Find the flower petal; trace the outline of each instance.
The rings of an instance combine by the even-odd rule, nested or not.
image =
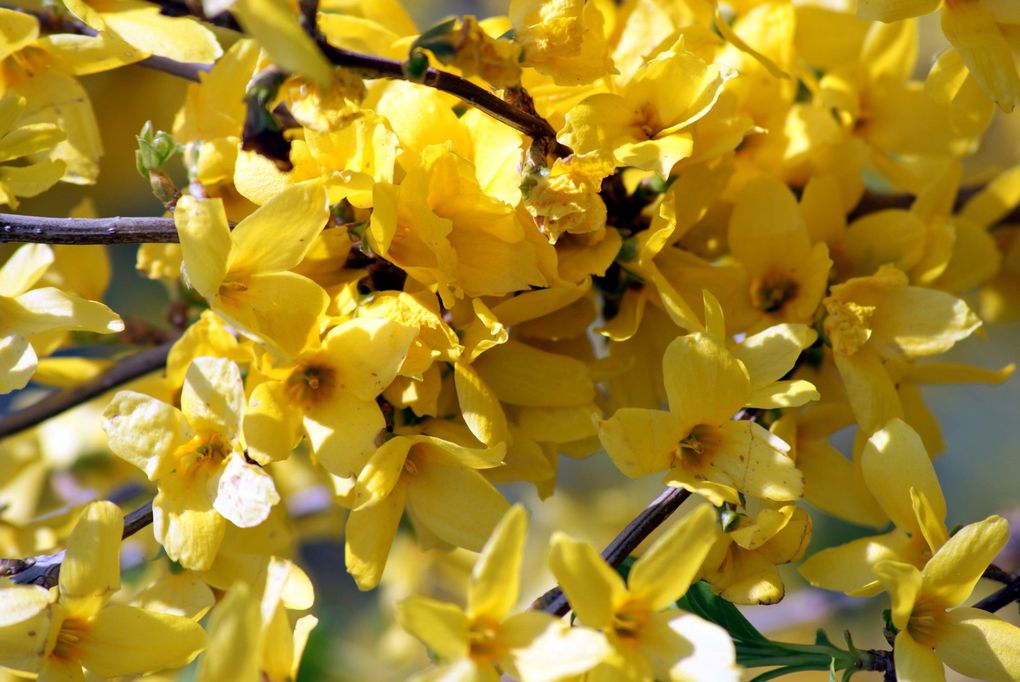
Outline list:
[[[943,663],[931,648],[919,643],[911,637],[907,630],[903,630],[895,637],[894,648],[894,658],[897,680],[904,682],[945,682],[945,673]]]
[[[164,548],[171,559],[192,570],[201,571],[210,568],[218,552],[225,531],[226,521],[213,507],[204,483],[198,483],[175,473],[162,478],[159,483],[159,490],[153,502],[153,528],[156,539]]]
[[[27,338],[18,333],[0,337],[0,395],[25,387],[31,379],[37,368],[38,358]]]
[[[1001,680],[1005,682],[1020,679],[1020,628],[984,610],[962,607],[949,610],[936,646],[936,652],[950,668],[966,676],[983,680]]]
[[[399,523],[404,511],[407,489],[407,485],[397,484],[387,496],[374,505],[353,510],[348,516],[345,533],[345,546],[346,568],[361,590],[370,590],[377,586],[381,578]]]
[[[174,212],[174,217],[184,261],[184,269],[189,283],[197,292],[210,301],[216,296],[227,272],[227,263],[232,246],[231,236],[222,202],[218,199],[197,199],[186,194],[178,202]]]
[[[966,525],[948,540],[933,556],[923,569],[926,593],[939,595],[947,607],[957,606],[969,597],[984,571],[1007,542],[1009,535],[1007,522],[1003,517],[992,515],[980,522]]]
[[[245,400],[240,370],[236,363],[228,359],[203,356],[194,359],[186,374],[181,396],[181,410],[193,429],[201,433],[217,433],[228,443],[236,438],[240,430]]]
[[[517,504],[510,508],[493,531],[474,567],[468,587],[468,614],[470,618],[487,617],[499,621],[508,615],[518,599],[520,587],[520,572],[523,559],[523,550],[527,525],[527,514],[523,506]]]
[[[685,593],[696,576],[715,541],[719,531],[714,508],[708,504],[697,508],[674,525],[665,533],[634,563],[628,578],[628,586],[632,596],[647,603],[651,611],[659,611],[675,601]]]
[[[576,614],[584,625],[598,629],[610,626],[614,615],[615,606],[626,598],[627,590],[622,579],[589,544],[575,540],[560,532],[556,532],[551,539],[549,566]]]
[[[119,391],[103,413],[102,427],[107,436],[110,449],[118,456],[140,468],[150,480],[157,480],[176,466],[176,461],[173,455],[177,448],[191,439],[194,435],[181,411],[168,404],[146,395],[132,391]]]
[[[683,426],[677,416],[670,412],[637,408],[621,408],[612,417],[599,423],[599,439],[615,465],[627,476],[635,478],[667,469],[673,460],[679,441],[687,435],[683,430]]]
[[[335,366],[342,369],[342,377],[339,382],[345,388],[364,400],[374,400],[393,381],[407,356],[410,347],[418,332],[417,328],[387,319],[367,317],[345,322],[332,329],[325,340],[325,347]]]
[[[690,429],[699,424],[717,425],[729,420],[744,404],[750,392],[750,382],[745,368],[721,343],[705,333],[696,333],[679,337],[669,344],[663,358],[663,376],[671,412]]]
[[[197,678],[199,682],[225,682],[229,680],[250,680],[259,678],[260,660],[253,653],[258,650],[261,621],[258,601],[251,593],[251,588],[243,581],[236,581],[214,609],[208,623],[209,635],[208,647],[199,664]],[[248,655],[237,656],[238,652],[247,652]]]
[[[902,631],[906,628],[922,588],[922,573],[914,566],[897,561],[885,560],[875,564],[874,571],[885,591],[889,593],[892,604],[892,621]]]
[[[453,660],[466,657],[468,652],[468,617],[455,605],[415,595],[396,604],[397,620],[403,628],[423,642],[443,660]]]
[[[70,602],[81,602],[84,611],[94,613],[120,588],[120,551],[123,528],[123,515],[118,507],[110,502],[102,501],[93,503],[85,508],[67,542],[66,556],[61,568],[59,579],[61,601],[78,611]]]
[[[817,332],[809,326],[802,324],[779,324],[768,328],[743,340],[733,348],[732,352],[744,365],[750,379],[750,386],[752,390],[764,387],[783,378],[794,366],[802,351],[813,344],[817,337]]]
[[[216,490],[213,506],[219,514],[240,528],[249,528],[259,525],[268,517],[272,507],[280,501],[280,497],[276,490],[272,477],[260,467],[247,463],[241,454],[233,453],[227,459],[226,466],[210,482]]]
[[[51,626],[52,612],[50,606],[53,598],[48,590],[36,585],[11,585],[0,588],[0,666],[24,672],[33,672],[38,670],[41,662],[42,654],[46,648]]]
[[[141,674],[165,669],[182,667],[192,660],[205,645],[205,632],[197,623],[186,617],[159,613],[121,604],[109,604],[92,620],[83,635],[80,646],[82,663],[91,673],[107,678]]]
[[[15,297],[27,291],[35,284],[54,261],[54,253],[50,246],[43,244],[25,244],[18,248],[0,268],[0,296],[9,297]]]
[[[321,231],[329,217],[325,191],[320,182],[304,182],[284,189],[238,224],[231,235],[233,246],[227,268],[231,274],[242,273],[249,275],[257,273],[290,270],[299,263],[311,247],[315,238]]]
[[[469,364],[457,361],[454,365],[455,375],[454,375],[458,401],[466,423],[474,436],[487,445],[503,442],[507,439],[507,425],[506,416],[494,393]]]

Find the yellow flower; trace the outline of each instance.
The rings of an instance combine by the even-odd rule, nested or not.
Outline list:
[[[903,420],[895,419],[870,437],[861,454],[861,468],[866,485],[886,514],[894,522],[895,529],[882,535],[862,538],[841,546],[817,552],[801,566],[800,571],[813,585],[844,592],[854,597],[875,594],[880,586],[873,572],[876,563],[883,560],[895,560],[921,568],[950,536],[945,524],[946,504],[931,461],[918,435]]]
[[[668,608],[690,588],[718,533],[714,508],[702,505],[663,534],[632,566],[626,582],[587,544],[557,532],[552,539],[550,566],[580,623],[605,633],[612,653],[591,675],[598,679],[629,681],[673,680],[679,682],[691,680],[735,681],[739,679],[732,642],[724,630],[693,615]]]
[[[520,575],[527,521],[525,509],[517,504],[504,514],[483,548],[470,577],[466,608],[424,597],[413,596],[397,604],[397,617],[402,627],[425,643],[438,657],[441,667],[427,674],[429,679],[498,680],[501,671],[525,682],[553,681],[571,678],[588,670],[607,654],[605,639],[591,631],[569,626],[549,614],[531,610],[512,615],[520,591]]]
[[[812,244],[801,210],[793,194],[785,184],[771,177],[763,176],[747,184],[737,198],[730,221],[728,240],[731,255],[744,267],[747,277],[748,296],[745,305],[755,310],[762,321],[811,323],[825,293],[831,261],[825,244]]]
[[[909,285],[907,276],[890,263],[881,266],[874,275],[852,279],[831,288],[830,295],[823,301],[827,314],[822,327],[832,347],[835,363],[842,377],[849,401],[859,424],[865,433],[872,433],[883,427],[890,419],[903,416],[903,409],[883,359],[888,357],[910,359],[943,353],[976,330],[982,324],[964,301],[942,291]]]
[[[262,464],[286,458],[297,444],[302,433],[306,434],[319,462],[335,476],[354,479],[378,444],[377,439],[385,427],[385,419],[375,399],[393,380],[406,358],[417,329],[386,319],[366,317],[348,321],[333,328],[320,344],[311,345],[291,360],[261,369],[266,379],[252,389],[244,419],[244,432],[251,457]]]
[[[153,521],[155,536],[170,558],[193,570],[206,570],[212,565],[221,544],[227,520],[241,528],[256,526],[264,521],[280,498],[268,473],[246,460],[240,437],[244,406],[244,394],[239,367],[232,361],[200,356],[194,360],[187,373],[181,396],[181,410],[143,394],[127,390],[117,393],[104,413],[103,425],[114,453],[143,470],[149,479],[157,483],[158,493],[153,504]]]
[[[991,516],[983,521],[965,526],[944,544],[920,570],[915,566],[895,561],[881,561],[874,568],[884,589],[889,592],[892,604],[892,621],[899,630],[894,643],[896,677],[905,682],[924,682],[945,680],[943,663],[963,675],[977,679],[1010,681],[1020,679],[1020,628],[982,610],[959,606],[968,598],[987,567],[1008,540],[1008,524],[1004,518]]]
[[[48,246],[39,244],[27,244],[18,248],[0,268],[0,394],[25,387],[36,370],[38,359],[33,344],[34,337],[45,332],[68,330],[83,330],[103,333],[122,332],[125,326],[119,317],[102,303],[90,301],[52,287],[33,288],[54,260],[53,250]]]
[[[716,504],[739,502],[739,492],[779,501],[795,500],[802,495],[802,478],[788,454],[789,446],[753,421],[732,421],[733,415],[747,404],[754,391],[746,365],[713,336],[699,332],[675,339],[668,347],[663,358],[663,374],[669,407],[668,411],[624,407],[600,424],[599,437],[614,463],[628,476],[636,477],[668,469],[664,482],[701,494]],[[785,357],[791,367],[800,350]],[[764,344],[765,353],[757,356],[768,362],[769,344]],[[784,363],[780,362],[770,368],[770,373]]]
[[[83,680],[82,666],[97,677],[106,678],[140,675],[187,664],[206,645],[203,629],[188,618],[110,602],[111,597],[120,589],[120,551],[123,517],[116,505],[108,502],[96,502],[86,507],[68,540],[66,555],[61,567],[58,587],[51,592],[36,586],[14,586],[0,590],[0,611],[4,616],[0,624],[0,665],[26,673],[36,673],[44,680]]]
[[[395,436],[376,450],[357,477],[354,508],[348,517],[346,528],[346,566],[361,590],[373,589],[379,582],[399,523],[405,509],[421,535],[478,552],[508,505],[504,497],[476,470],[499,466],[507,449],[504,443],[487,449],[472,449],[430,435]]]
[[[297,265],[311,247],[315,237],[324,227],[329,216],[325,192],[318,182],[310,182],[292,186],[282,191],[230,230],[221,201],[182,197],[175,211],[175,220],[180,237],[186,275],[192,287],[209,302],[211,308],[236,328],[257,340],[273,344],[285,353],[295,355],[319,334],[317,323],[328,302],[325,292],[314,282],[289,270]]]
[[[694,137],[688,127],[707,114],[719,96],[723,82],[718,69],[692,52],[679,50],[663,52],[645,63],[618,93],[600,93],[586,99],[567,113],[567,123],[560,135],[561,141],[579,154],[596,153],[614,161],[618,165],[656,171],[664,179],[678,161],[691,155],[694,147]]]

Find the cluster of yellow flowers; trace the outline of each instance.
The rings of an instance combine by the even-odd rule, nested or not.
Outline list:
[[[169,133],[142,131],[137,165],[168,212],[168,236],[139,247],[138,270],[165,285],[180,321],[162,370],[0,443],[0,549],[5,573],[38,583],[0,586],[0,667],[47,681],[172,672],[196,659],[200,681],[293,679],[315,620],[312,582],[297,564],[299,539],[341,530],[347,571],[362,591],[379,587],[405,515],[423,547],[477,552],[461,605],[409,575],[391,617],[428,647],[435,660],[420,680],[724,681],[741,679],[742,666],[790,666],[789,670],[882,670],[908,681],[944,680],[943,664],[981,680],[1020,680],[1020,627],[965,603],[1010,536],[997,515],[953,530],[932,460],[946,445],[919,387],[932,384],[999,383],[1013,372],[938,360],[983,325],[963,294],[975,291],[986,319],[1003,319],[1020,310],[1020,239],[1007,220],[1020,198],[1020,166],[966,188],[962,160],[976,150],[995,113],[1020,102],[1020,12],[1009,0],[858,0],[856,9],[789,0],[510,0],[505,17],[451,19],[421,33],[397,0],[143,2],[139,0],[65,0],[57,7],[26,0],[0,12],[0,204],[38,195],[57,183],[91,184],[100,170],[99,127],[78,76],[136,63],[196,77]],[[37,228],[0,253],[0,391],[101,382],[114,361],[59,351],[130,328],[100,300],[111,276],[100,233],[72,246]],[[606,561],[591,545],[559,532],[550,540],[548,566],[573,612],[518,607],[528,513],[501,486],[528,483],[543,501],[556,493],[559,456],[608,459],[629,479],[655,475],[693,508],[634,559]],[[888,595],[890,653],[807,646],[779,649],[726,609],[732,604],[775,604],[786,594],[779,566],[803,559],[812,534],[805,502],[822,512],[886,533],[815,552],[799,568],[811,585],[856,596]],[[140,532],[143,568],[121,589],[123,512],[112,502],[74,503],[53,514],[49,487],[62,483],[112,492],[131,480],[153,490],[150,537]],[[918,81],[918,15],[939,10],[949,46]],[[321,525],[301,530],[310,496],[326,491]],[[853,452],[837,452],[829,438],[855,426]],[[188,179],[180,188],[164,166],[179,153]],[[98,451],[104,465],[82,471],[81,455]],[[106,435],[86,443],[96,422]]]

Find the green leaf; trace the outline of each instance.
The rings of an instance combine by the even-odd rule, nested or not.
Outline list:
[[[706,581],[699,581],[692,585],[684,596],[676,602],[679,607],[723,627],[735,641],[766,643],[770,641],[752,625],[734,605],[725,599],[714,594]]]

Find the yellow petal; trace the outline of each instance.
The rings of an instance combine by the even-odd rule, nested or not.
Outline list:
[[[50,607],[52,597],[50,592],[44,588],[32,585],[8,585],[0,589],[0,665],[19,671],[30,672],[38,670],[42,655],[46,648],[51,625],[52,611]]]
[[[598,629],[610,626],[616,605],[625,599],[627,590],[620,575],[608,565],[596,551],[587,543],[574,540],[561,532],[556,532],[551,539],[549,566],[577,616],[586,626]]]
[[[172,474],[161,478],[158,491],[153,503],[153,526],[156,539],[164,548],[171,559],[192,570],[207,570],[212,564],[218,552],[225,531],[226,521],[213,507],[203,481],[195,482],[177,474]]]
[[[398,436],[387,441],[374,452],[357,477],[354,508],[358,509],[367,506],[371,506],[384,500],[394,489],[400,479],[410,448],[416,444],[414,439]]]
[[[260,670],[259,637],[261,622],[257,600],[251,593],[251,589],[244,581],[236,581],[213,611],[209,621],[209,645],[199,664],[197,678],[199,682],[225,682],[258,679]]]
[[[397,620],[403,628],[423,642],[443,660],[453,660],[466,657],[468,652],[468,617],[455,605],[423,597],[411,597],[396,604]]]
[[[514,666],[521,679],[537,682],[554,682],[582,674],[604,659],[611,651],[604,635],[586,628],[566,627],[564,623],[542,612],[526,611],[510,617],[501,624],[500,639],[511,652]]]
[[[19,334],[13,334],[0,337],[0,394],[6,393],[23,388],[31,379],[36,370],[38,359],[36,353],[26,337]]]
[[[882,528],[888,524],[888,519],[865,485],[860,469],[827,442],[810,441],[799,445],[797,455],[797,466],[803,474],[805,483],[804,496],[809,503],[828,513],[860,525]]]
[[[0,58],[5,59],[12,53],[19,51],[34,41],[39,37],[39,22],[34,16],[11,9],[4,9],[0,15]]]
[[[881,588],[873,571],[873,567],[878,561],[887,560],[907,561],[907,557],[902,555],[902,550],[907,541],[906,535],[900,531],[896,530],[884,535],[861,538],[839,546],[816,552],[799,567],[800,574],[816,587],[843,592],[852,596],[866,596],[877,593]]]
[[[92,619],[80,642],[82,664],[92,673],[105,678],[117,677],[182,667],[192,660],[205,645],[205,631],[190,618],[144,610],[135,607],[121,604],[110,604]]]
[[[881,428],[893,418],[903,418],[903,410],[894,385],[879,357],[867,348],[855,354],[848,356],[841,353],[834,353],[834,359],[844,384],[850,404],[859,425],[864,433],[873,432]]]
[[[417,328],[387,319],[367,317],[344,322],[331,330],[325,341],[326,351],[337,367],[342,369],[341,384],[360,398],[366,400],[373,400],[393,381],[405,360],[410,347],[418,332]]]
[[[103,413],[102,427],[107,435],[109,446],[115,454],[140,468],[150,480],[156,480],[174,468],[176,464],[173,454],[178,447],[192,438],[193,434],[183,414],[172,406],[146,395],[132,391],[119,391]]]
[[[1012,111],[1020,99],[1020,80],[1010,46],[990,10],[984,3],[962,2],[946,2],[943,7],[941,22],[943,33],[957,50],[972,75],[991,98],[1007,113]]]
[[[54,253],[50,246],[43,244],[25,244],[16,249],[7,261],[0,268],[0,296],[15,297],[30,289],[42,276],[54,261]]]
[[[744,492],[776,501],[786,501],[798,499],[803,494],[803,478],[789,454],[790,446],[754,422],[744,421],[732,421],[724,424],[719,430],[719,442],[708,467],[709,479],[729,484]]]
[[[218,199],[199,199],[186,195],[179,200],[173,213],[183,255],[185,272],[189,283],[197,292],[210,301],[216,296],[227,271],[227,263],[232,246],[230,232],[222,202]]]
[[[752,389],[758,389],[780,380],[792,369],[802,351],[813,344],[818,334],[809,326],[802,324],[779,324],[746,338],[734,347],[732,352],[744,365],[747,371]]]
[[[101,303],[87,300],[52,287],[46,287],[32,290],[17,297],[14,302],[19,309],[8,310],[8,319],[4,321],[24,334],[30,334],[59,329],[73,329],[103,333],[120,332],[124,330],[124,323],[117,314]]]
[[[239,0],[231,6],[245,32],[255,37],[277,65],[286,71],[298,73],[313,79],[324,87],[331,82],[331,66],[298,22],[297,15],[290,5],[283,0]]]
[[[926,497],[934,512],[940,520],[945,518],[946,506],[935,471],[920,439],[916,432],[900,419],[893,419],[881,430],[872,435],[863,449],[861,456],[862,473],[870,491],[886,513],[899,529],[911,533],[921,532],[910,495],[911,488],[915,488]]]
[[[291,186],[277,194],[238,224],[231,235],[233,246],[228,263],[228,269],[232,275],[239,273],[251,274],[289,270],[299,263],[311,247],[315,238],[321,231],[329,217],[325,190],[320,182],[306,182]]]
[[[487,617],[499,621],[506,617],[515,605],[518,598],[520,586],[520,574],[527,523],[527,514],[523,506],[518,504],[510,508],[493,531],[474,567],[468,589],[468,614],[470,618]]]
[[[897,679],[906,682],[945,682],[945,674],[943,665],[939,658],[931,648],[920,643],[913,639],[907,630],[903,630],[895,637],[894,648],[894,659]]]
[[[937,595],[947,607],[957,606],[967,599],[985,570],[1006,543],[1009,537],[1007,521],[1003,517],[993,515],[980,522],[966,525],[948,540],[934,555],[924,568],[925,593]]]
[[[906,628],[923,586],[923,579],[921,571],[911,565],[897,561],[885,560],[875,564],[874,571],[884,590],[889,593],[892,604],[892,619],[894,624],[902,630]]]
[[[1004,682],[1020,679],[1020,628],[990,613],[978,609],[962,607],[949,611],[936,645],[936,652],[950,668],[968,677],[984,680],[1000,680]]]
[[[289,271],[255,274],[245,279],[238,290],[228,289],[231,283],[227,283],[218,298],[210,303],[214,310],[244,332],[261,341],[273,343],[289,356],[295,356],[309,344],[311,337],[318,336],[317,322],[328,303],[328,297],[321,287],[310,279]]]
[[[421,525],[443,541],[474,551],[480,551],[509,505],[503,496],[477,471],[458,464],[451,466],[423,459],[419,461],[418,468],[410,483],[408,493],[408,511],[414,515],[416,525]]]
[[[744,404],[750,392],[750,382],[745,368],[721,343],[705,333],[699,332],[690,335],[678,337],[667,347],[663,359],[663,374],[670,410],[689,430],[700,424],[717,425],[729,420]]]
[[[571,406],[591,403],[595,395],[594,387],[584,364],[574,358],[541,350],[517,341],[510,341],[489,350],[478,358],[473,365],[481,377],[492,389],[501,401],[512,404],[530,406]]]
[[[351,512],[348,518],[345,531],[345,547],[346,567],[360,590],[374,589],[380,581],[397,528],[404,511],[407,489],[407,485],[397,485],[392,492],[372,506],[358,508]]]
[[[789,381],[778,381],[760,389],[752,390],[745,404],[749,407],[768,409],[800,406],[820,398],[820,394],[814,384],[804,380],[793,380]]]
[[[146,3],[133,0],[119,0],[114,6],[114,11],[103,13],[103,19],[107,27],[128,43],[141,50],[179,62],[190,63],[212,63],[222,55],[222,50],[213,34],[197,21],[189,17],[168,17],[161,14],[158,8]]]
[[[243,417],[243,431],[249,454],[255,461],[262,465],[286,459],[298,444],[302,433],[303,412],[290,401],[283,382],[268,381],[260,384],[251,392]]]
[[[357,477],[368,458],[377,448],[376,439],[385,427],[385,420],[377,403],[373,400],[363,400],[342,390],[330,402],[308,409],[304,423],[306,432],[318,460],[332,474],[342,477]]]
[[[872,316],[873,342],[891,345],[911,358],[944,353],[958,341],[971,335],[982,323],[963,300],[944,292],[922,287],[907,286],[894,289],[887,294]]]
[[[774,267],[796,266],[809,258],[810,244],[805,224],[793,194],[784,183],[768,176],[762,176],[745,185],[739,196],[730,219],[728,241],[732,255],[746,267],[753,277],[765,274]]]
[[[712,680],[716,682],[736,682],[741,679],[739,666],[737,665],[732,640],[725,630],[692,614],[675,615],[670,613],[669,628],[693,646],[694,651],[671,667],[669,680]]]
[[[80,661],[73,659],[64,659],[54,656],[47,656],[43,661],[41,668],[38,671],[38,680],[45,682],[84,682],[85,678]]]
[[[715,509],[708,505],[702,505],[675,524],[665,533],[634,563],[628,578],[628,585],[633,598],[644,600],[652,611],[659,611],[683,595],[695,578],[714,543],[718,532]]]
[[[454,377],[458,400],[465,421],[476,438],[483,443],[490,445],[505,441],[507,437],[507,426],[506,417],[500,404],[494,393],[471,366],[463,362],[457,362],[454,366],[455,373]]]
[[[210,482],[216,491],[213,506],[219,514],[240,528],[249,528],[259,525],[268,517],[272,507],[280,501],[280,497],[276,490],[272,477],[260,467],[247,463],[242,455],[233,452],[228,458],[226,465]]]
[[[187,372],[181,396],[181,409],[192,428],[202,433],[217,433],[228,442],[233,440],[239,432],[244,408],[244,391],[239,367],[232,360],[202,356],[194,359]]]
[[[615,465],[627,476],[635,478],[667,469],[672,464],[680,440],[687,436],[680,419],[671,412],[638,408],[621,408],[612,417],[599,423],[599,439]]]
[[[120,588],[120,548],[123,529],[123,516],[119,508],[113,503],[104,501],[90,504],[81,515],[67,543],[67,553],[61,568],[59,579],[61,601],[65,603],[81,603],[89,608],[93,613]]]

